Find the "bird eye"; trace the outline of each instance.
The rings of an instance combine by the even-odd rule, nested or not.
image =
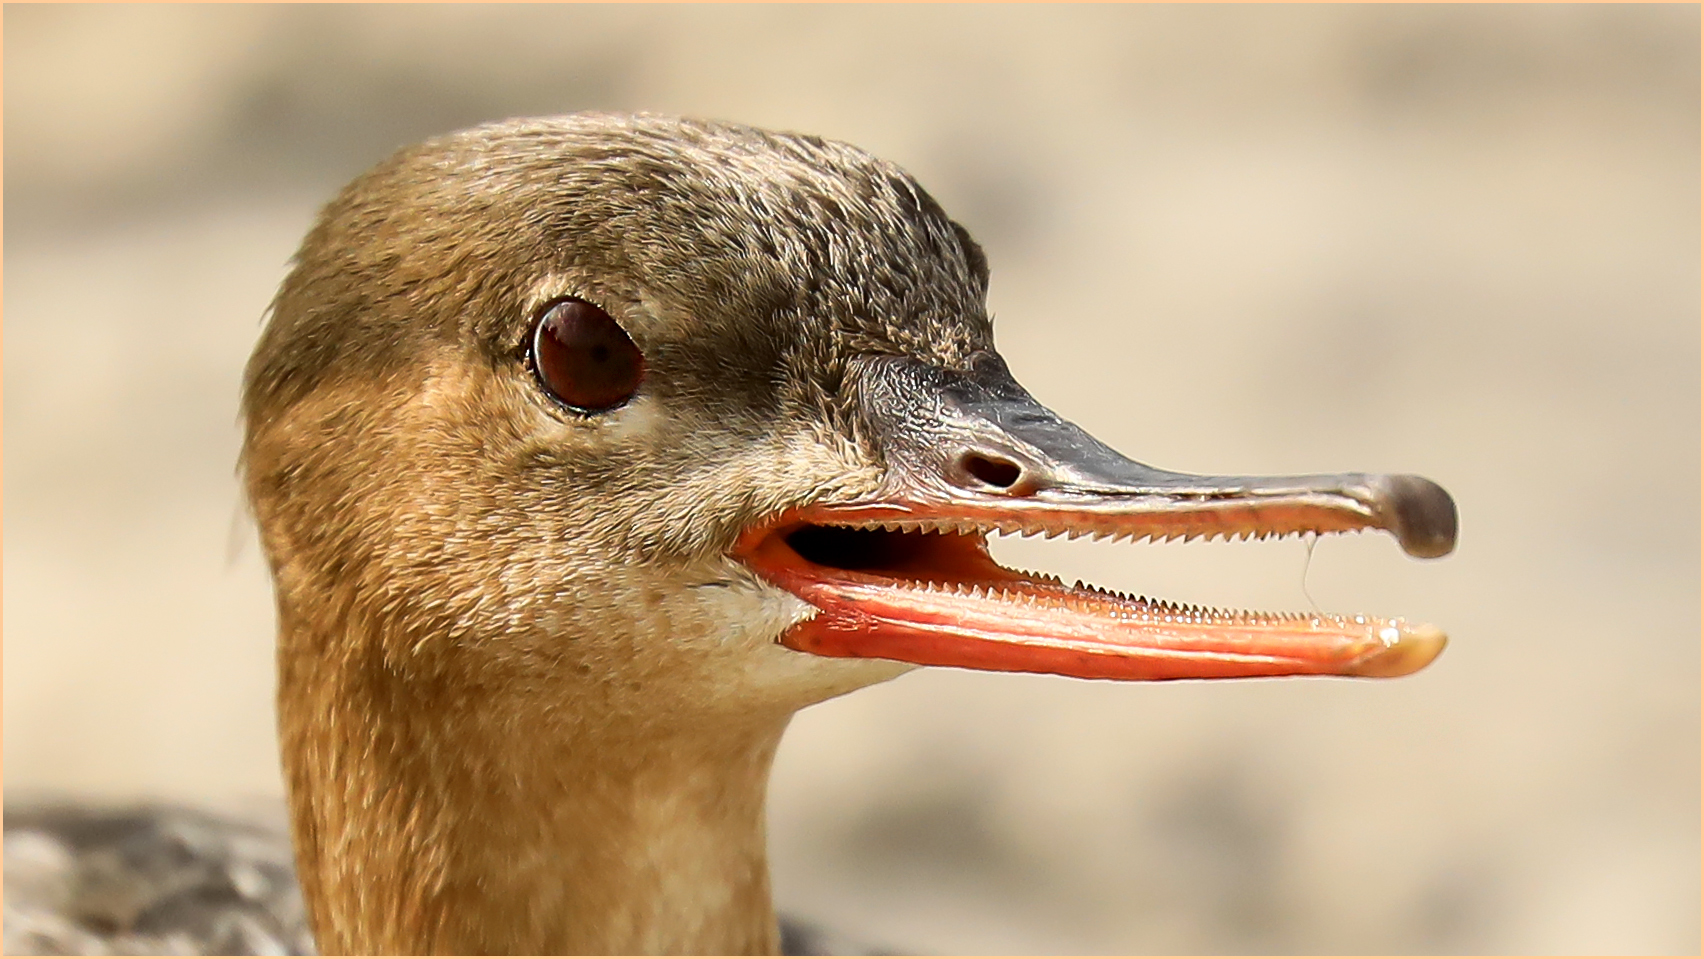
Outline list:
[[[636,393],[644,374],[644,356],[620,325],[605,310],[578,298],[567,298],[552,302],[542,311],[532,338],[532,364],[543,386],[560,402],[582,413],[600,413],[624,404]]]

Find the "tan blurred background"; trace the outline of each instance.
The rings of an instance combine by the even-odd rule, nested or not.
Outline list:
[[[276,803],[269,586],[234,483],[238,377],[272,291],[317,206],[345,181],[405,142],[489,119],[594,108],[699,114],[847,139],[908,167],[989,249],[1001,350],[1035,395],[1139,460],[1197,472],[1381,470],[1424,472],[1457,494],[1464,527],[1459,553],[1435,564],[1408,561],[1385,536],[1265,544],[1143,546],[1001,543],[1002,556],[1125,589],[1210,604],[1405,614],[1447,627],[1454,644],[1429,671],[1401,682],[1297,681],[1135,686],[934,670],[807,711],[782,749],[773,792],[774,875],[782,908],[875,943],[939,952],[1696,952],[1700,945],[1699,13],[1697,7],[8,7],[5,12],[5,767],[8,796],[161,797],[212,805]]]

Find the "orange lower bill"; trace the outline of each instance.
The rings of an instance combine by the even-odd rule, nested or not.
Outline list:
[[[1201,609],[1128,596],[1001,567],[989,556],[985,533],[870,530],[824,524],[835,512],[820,507],[810,510],[811,523],[795,520],[748,531],[734,554],[768,580],[820,610],[817,616],[790,629],[780,640],[790,648],[823,656],[879,658],[924,665],[1057,674],[1090,679],[1153,680],[1320,675],[1387,677],[1410,674],[1429,664],[1442,651],[1447,638],[1435,627],[1373,617],[1253,613]]]

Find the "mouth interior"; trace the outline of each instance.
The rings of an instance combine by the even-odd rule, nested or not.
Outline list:
[[[1022,579],[1021,575],[996,564],[988,554],[985,534],[825,525],[804,523],[778,535],[805,562],[825,569],[902,581],[931,582],[981,582]]]
[[[896,569],[913,561],[920,546],[921,535],[895,531],[863,529],[805,524],[785,535],[786,542],[802,558],[819,566],[852,571]]]

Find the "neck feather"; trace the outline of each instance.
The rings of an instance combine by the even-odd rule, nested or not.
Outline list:
[[[376,659],[326,657],[327,647],[289,632],[280,646],[280,724],[298,865],[319,947],[325,954],[496,953],[569,954],[770,954],[779,948],[765,853],[764,799],[769,770],[789,712],[656,719],[657,713],[623,713],[611,689],[588,684],[547,707],[516,710],[514,689],[497,692],[430,676],[408,676]]]

